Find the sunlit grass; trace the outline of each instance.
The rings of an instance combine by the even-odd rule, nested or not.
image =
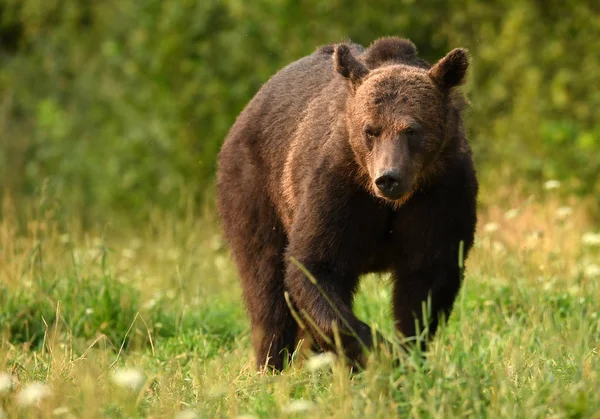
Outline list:
[[[352,375],[329,355],[304,361],[299,356],[293,366],[277,377],[256,373],[250,347],[249,327],[234,269],[221,238],[216,220],[211,213],[177,219],[159,215],[143,230],[84,232],[49,210],[21,214],[5,199],[0,233],[0,417],[174,417],[262,417],[285,416],[330,417],[439,417],[464,416],[505,417],[598,417],[600,410],[600,367],[598,347],[600,340],[600,258],[599,227],[590,221],[584,200],[558,198],[557,184],[547,185],[531,198],[506,189],[485,197],[481,210],[477,242],[468,260],[465,284],[457,302],[453,316],[434,341],[425,364],[406,359],[395,367],[385,356],[373,356],[367,371]],[[355,303],[358,315],[390,337],[394,333],[390,313],[391,283],[388,277],[367,276]]]

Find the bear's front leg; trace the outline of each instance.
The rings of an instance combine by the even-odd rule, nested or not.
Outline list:
[[[287,267],[285,285],[306,329],[323,349],[338,352],[335,337],[336,328],[344,355],[352,365],[365,366],[365,351],[373,346],[373,340],[370,327],[356,317],[352,311],[352,302],[358,279],[358,275],[329,261],[315,260],[308,255],[298,255],[296,261],[289,260]],[[314,278],[315,284],[302,270],[298,265],[308,270]],[[288,254],[294,254],[292,249]]]
[[[364,232],[364,224],[369,220],[361,211],[362,207],[356,193],[337,184],[328,186],[326,179],[335,179],[335,176],[323,176],[314,180],[308,190],[322,192],[305,197],[298,210],[289,235],[289,244],[286,251],[286,261],[285,286],[308,331],[324,350],[336,351],[335,330],[339,332],[343,353],[352,364],[363,365],[365,360],[365,350],[373,347],[373,339],[370,327],[355,316],[352,310],[352,303],[358,282],[360,269],[364,265],[365,247],[369,239]],[[311,281],[298,265],[299,264],[316,279],[316,284]]]

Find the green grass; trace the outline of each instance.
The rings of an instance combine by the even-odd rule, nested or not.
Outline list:
[[[0,389],[0,407],[7,417],[188,417],[433,417],[600,417],[600,289],[593,265],[600,265],[600,247],[582,244],[582,234],[599,230],[587,218],[583,201],[569,202],[571,213],[548,191],[532,199],[507,198],[500,192],[482,206],[477,243],[467,263],[467,277],[451,318],[435,339],[424,364],[405,357],[398,366],[383,354],[373,355],[366,371],[352,375],[338,362],[313,372],[298,355],[293,366],[280,375],[256,374],[250,345],[249,328],[234,267],[220,236],[214,215],[176,220],[160,216],[142,232],[106,232],[95,236],[48,216],[29,217],[24,224],[6,208],[0,227],[0,372],[12,376],[12,389]],[[385,277],[369,276],[364,279],[355,305],[357,314],[392,339],[393,331],[390,309],[391,281]],[[51,393],[35,404],[22,401],[25,388],[35,382],[46,383]],[[143,373],[128,388],[113,377],[130,369]]]

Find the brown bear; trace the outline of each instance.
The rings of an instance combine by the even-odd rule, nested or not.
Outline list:
[[[371,328],[356,317],[351,309],[360,274],[391,271],[394,279],[393,308],[397,330],[406,337],[414,337],[418,329],[426,327],[430,336],[434,335],[440,316],[448,317],[461,284],[462,270],[458,255],[466,256],[473,243],[476,224],[476,199],[478,187],[472,157],[461,120],[465,101],[455,88],[463,83],[470,62],[464,49],[454,49],[432,66],[417,56],[414,44],[407,40],[393,37],[378,39],[367,49],[355,44],[341,44],[323,47],[282,69],[265,84],[238,117],[218,155],[217,200],[225,236],[239,271],[243,292],[252,325],[252,340],[259,368],[281,369],[288,363],[299,338],[299,322],[325,351],[342,347],[342,353],[352,364],[365,365],[365,349],[375,344]],[[423,304],[430,304],[429,324],[423,324]],[[315,277],[317,286],[302,272],[301,265]],[[336,346],[334,335],[341,337]]]

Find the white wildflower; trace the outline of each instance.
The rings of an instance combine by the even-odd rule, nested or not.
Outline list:
[[[103,251],[99,248],[87,248],[85,252],[85,256],[87,260],[92,261],[97,259],[101,257]]]
[[[187,409],[189,410],[185,410],[177,412],[175,416],[175,419],[196,419],[200,417],[197,413],[192,410]]]
[[[87,309],[86,307],[85,313],[86,315],[90,315],[94,313],[94,309],[90,307],[88,307]]]
[[[535,230],[537,231],[533,231],[526,236],[524,241],[523,242],[523,246],[527,249],[531,249],[537,247],[537,246],[540,242],[540,241],[543,236],[543,232],[539,231]]]
[[[144,308],[148,309],[148,310],[153,308],[157,303],[157,301],[155,298],[151,298],[151,299],[145,302],[144,304]]]
[[[544,183],[544,189],[549,190],[557,189],[561,186],[561,182],[557,180],[549,180]]]
[[[589,279],[600,277],[600,266],[596,264],[591,264],[587,266],[586,266],[584,270],[584,276]]]
[[[335,361],[335,355],[331,352],[327,352],[315,355],[310,358],[306,361],[306,366],[308,370],[312,371],[316,371],[331,366]]]
[[[17,394],[17,400],[18,404],[24,407],[30,406],[38,403],[46,397],[50,396],[51,392],[50,387],[45,384],[38,382],[33,382],[27,386]]]
[[[72,250],[72,256],[75,263],[79,263],[82,262],[83,256],[84,251],[80,248],[76,248]]]
[[[64,406],[59,406],[61,407],[56,408],[52,411],[52,415],[55,416],[61,416],[68,415],[70,412],[68,407]]]
[[[310,401],[300,399],[298,400],[294,400],[287,405],[283,407],[282,411],[289,414],[296,413],[307,412],[311,410],[315,407],[314,403]]]
[[[600,233],[586,232],[581,238],[581,240],[584,245],[591,246],[600,246]]]
[[[181,255],[180,249],[172,248],[167,251],[166,255],[169,261],[175,261],[179,259]]]
[[[144,383],[146,379],[144,374],[141,370],[133,368],[123,368],[115,371],[112,377],[113,382],[119,386],[123,388],[127,388],[136,391],[140,389]]]
[[[219,255],[214,258],[214,263],[217,269],[220,270],[224,270],[227,266],[228,263],[227,258],[222,255]]]
[[[496,223],[494,222],[490,222],[484,225],[484,231],[488,233],[491,233],[499,230],[500,226]]]
[[[223,246],[222,239],[220,235],[213,235],[213,236],[210,241],[210,246],[213,251],[216,251],[222,248]]]
[[[0,394],[7,393],[11,391],[13,386],[12,377],[8,374],[4,373],[0,373]]]
[[[121,252],[122,257],[126,258],[127,259],[134,259],[136,254],[136,253],[133,249],[129,248],[123,248]]]
[[[556,218],[560,220],[563,220],[569,217],[573,212],[572,208],[571,208],[567,206],[563,206],[558,208],[555,213]]]
[[[503,255],[507,253],[506,248],[501,242],[495,241],[493,242],[492,243],[492,248],[494,253],[499,255]]]
[[[505,213],[504,217],[506,220],[510,220],[516,218],[518,214],[519,210],[518,208],[514,208],[509,210]]]

